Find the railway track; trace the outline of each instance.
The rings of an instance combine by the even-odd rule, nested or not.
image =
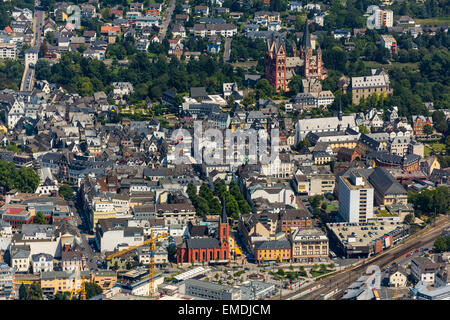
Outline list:
[[[449,218],[445,217],[439,224],[432,229],[423,232],[414,237],[408,239],[403,243],[395,246],[379,255],[369,258],[357,265],[321,280],[313,283],[298,291],[288,294],[281,299],[306,300],[318,300],[321,296],[329,293],[335,289],[340,290],[337,294],[331,297],[331,299],[340,299],[349,285],[360,277],[366,270],[369,265],[377,265],[380,269],[397,260],[414,249],[418,248],[425,244],[430,242],[434,238],[440,235],[443,229],[449,225]],[[319,288],[298,298],[299,294],[317,286],[320,285]]]

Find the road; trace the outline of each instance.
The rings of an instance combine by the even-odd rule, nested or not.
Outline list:
[[[174,0],[170,0],[170,4],[165,13],[165,19],[163,22],[159,31],[159,36],[161,42],[165,37],[167,32],[167,30],[169,25],[175,8],[176,1]]]
[[[22,79],[20,90],[23,91],[32,91],[32,89],[34,85],[34,78],[35,72],[34,68],[31,68],[27,65],[26,64],[24,71],[24,73]]]
[[[224,50],[223,61],[226,62],[228,62],[230,60],[231,48],[232,39],[231,38],[227,38],[225,39]]]
[[[81,246],[86,256],[87,264],[89,269],[98,269],[97,261],[102,261],[100,257],[100,253],[98,251],[94,251],[89,241],[88,233],[85,232],[89,229],[88,225],[85,220],[87,218],[83,215],[79,206],[71,207],[74,212],[73,220],[80,231],[81,237]]]
[[[402,258],[408,253],[426,245],[441,234],[444,229],[450,225],[449,217],[443,217],[434,227],[430,228],[416,236],[413,236],[402,243],[395,246],[388,250],[383,252],[379,255],[366,259],[360,264],[337,273],[322,280],[317,281],[312,284],[307,286],[300,291],[290,293],[282,298],[287,299],[315,300],[319,299],[321,294],[326,294],[337,288],[341,291],[332,298],[335,299],[340,299],[348,286],[364,273],[369,265],[378,265],[380,269]],[[299,294],[308,292],[300,297]],[[316,285],[320,288],[315,289]]]
[[[31,44],[33,48],[33,45],[39,51],[42,39],[43,28],[44,24],[45,12],[40,10],[35,10],[33,18],[33,29],[34,33]],[[32,91],[34,84],[34,80],[35,72],[34,67],[31,67],[25,63],[25,67],[20,87],[20,91]],[[37,8],[40,4],[39,0],[36,0],[35,5]]]

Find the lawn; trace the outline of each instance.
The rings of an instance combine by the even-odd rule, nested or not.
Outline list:
[[[378,62],[374,61],[364,61],[364,63],[367,67],[376,69],[381,68],[390,69],[394,67],[408,67],[414,70],[419,70],[419,63],[413,63],[407,62],[409,63],[392,62],[391,64],[382,64]]]
[[[328,204],[326,209],[326,213],[328,214],[332,212],[337,212],[339,209],[337,205],[335,204]]]
[[[396,215],[390,214],[387,210],[383,209],[378,209],[378,212],[377,217],[393,217],[398,215]]]
[[[234,68],[235,68],[239,67],[244,69],[248,69],[254,66],[255,68],[258,64],[258,61],[247,61],[243,62],[236,62],[232,64]]]
[[[312,271],[310,272],[311,276],[316,277],[332,272],[334,270],[325,269],[327,270],[322,270],[318,269],[317,271]]]
[[[424,148],[424,155],[425,157],[429,157],[431,152],[432,152],[432,149],[430,147],[426,146]]]
[[[423,26],[438,26],[449,25],[450,23],[450,17],[446,16],[448,17],[437,17],[426,19],[416,19],[415,22],[420,24]]]
[[[445,145],[441,143],[433,143],[429,146],[437,153],[438,153],[442,152],[446,150],[446,145]]]

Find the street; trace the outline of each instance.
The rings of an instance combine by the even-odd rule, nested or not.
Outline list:
[[[159,32],[160,41],[161,41],[165,38],[167,31],[169,25],[172,17],[175,6],[176,1],[174,0],[170,0],[170,4],[165,13],[165,19],[162,24],[160,29]]]
[[[40,10],[35,10],[33,18],[33,30],[34,32],[31,44],[33,48],[33,45],[39,51],[41,43],[41,39],[43,31],[44,20],[45,16],[45,12]],[[32,91],[34,86],[34,80],[35,72],[34,67],[35,66],[31,67],[26,64],[22,78],[20,89],[22,91]],[[35,5],[37,8],[40,4],[39,0],[36,0]]]
[[[89,242],[89,234],[85,231],[89,232],[86,221],[85,222],[86,217],[81,212],[80,206],[76,205],[71,207],[74,213],[73,218],[74,223],[80,231],[81,237],[81,246],[86,256],[86,260],[89,270],[98,268],[97,262],[100,261],[102,262],[99,252],[93,250],[91,245]]]

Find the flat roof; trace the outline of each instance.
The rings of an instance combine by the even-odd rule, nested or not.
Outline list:
[[[392,222],[368,222],[366,223],[337,223],[327,224],[328,229],[332,231],[339,240],[346,245],[350,245],[354,247],[363,247],[369,245],[372,241],[376,240],[393,231],[400,227],[400,228],[404,227],[402,223]]]
[[[205,273],[209,271],[209,268],[203,267],[198,267],[193,269],[192,269],[182,273],[174,277],[177,281],[180,281],[192,278]]]
[[[344,176],[341,177],[343,182],[345,183],[350,190],[367,189],[373,189],[373,187],[371,186],[366,178],[358,173],[355,173],[355,176],[359,178],[362,178],[362,180],[364,184],[362,185],[355,185],[350,181],[350,177]]]

